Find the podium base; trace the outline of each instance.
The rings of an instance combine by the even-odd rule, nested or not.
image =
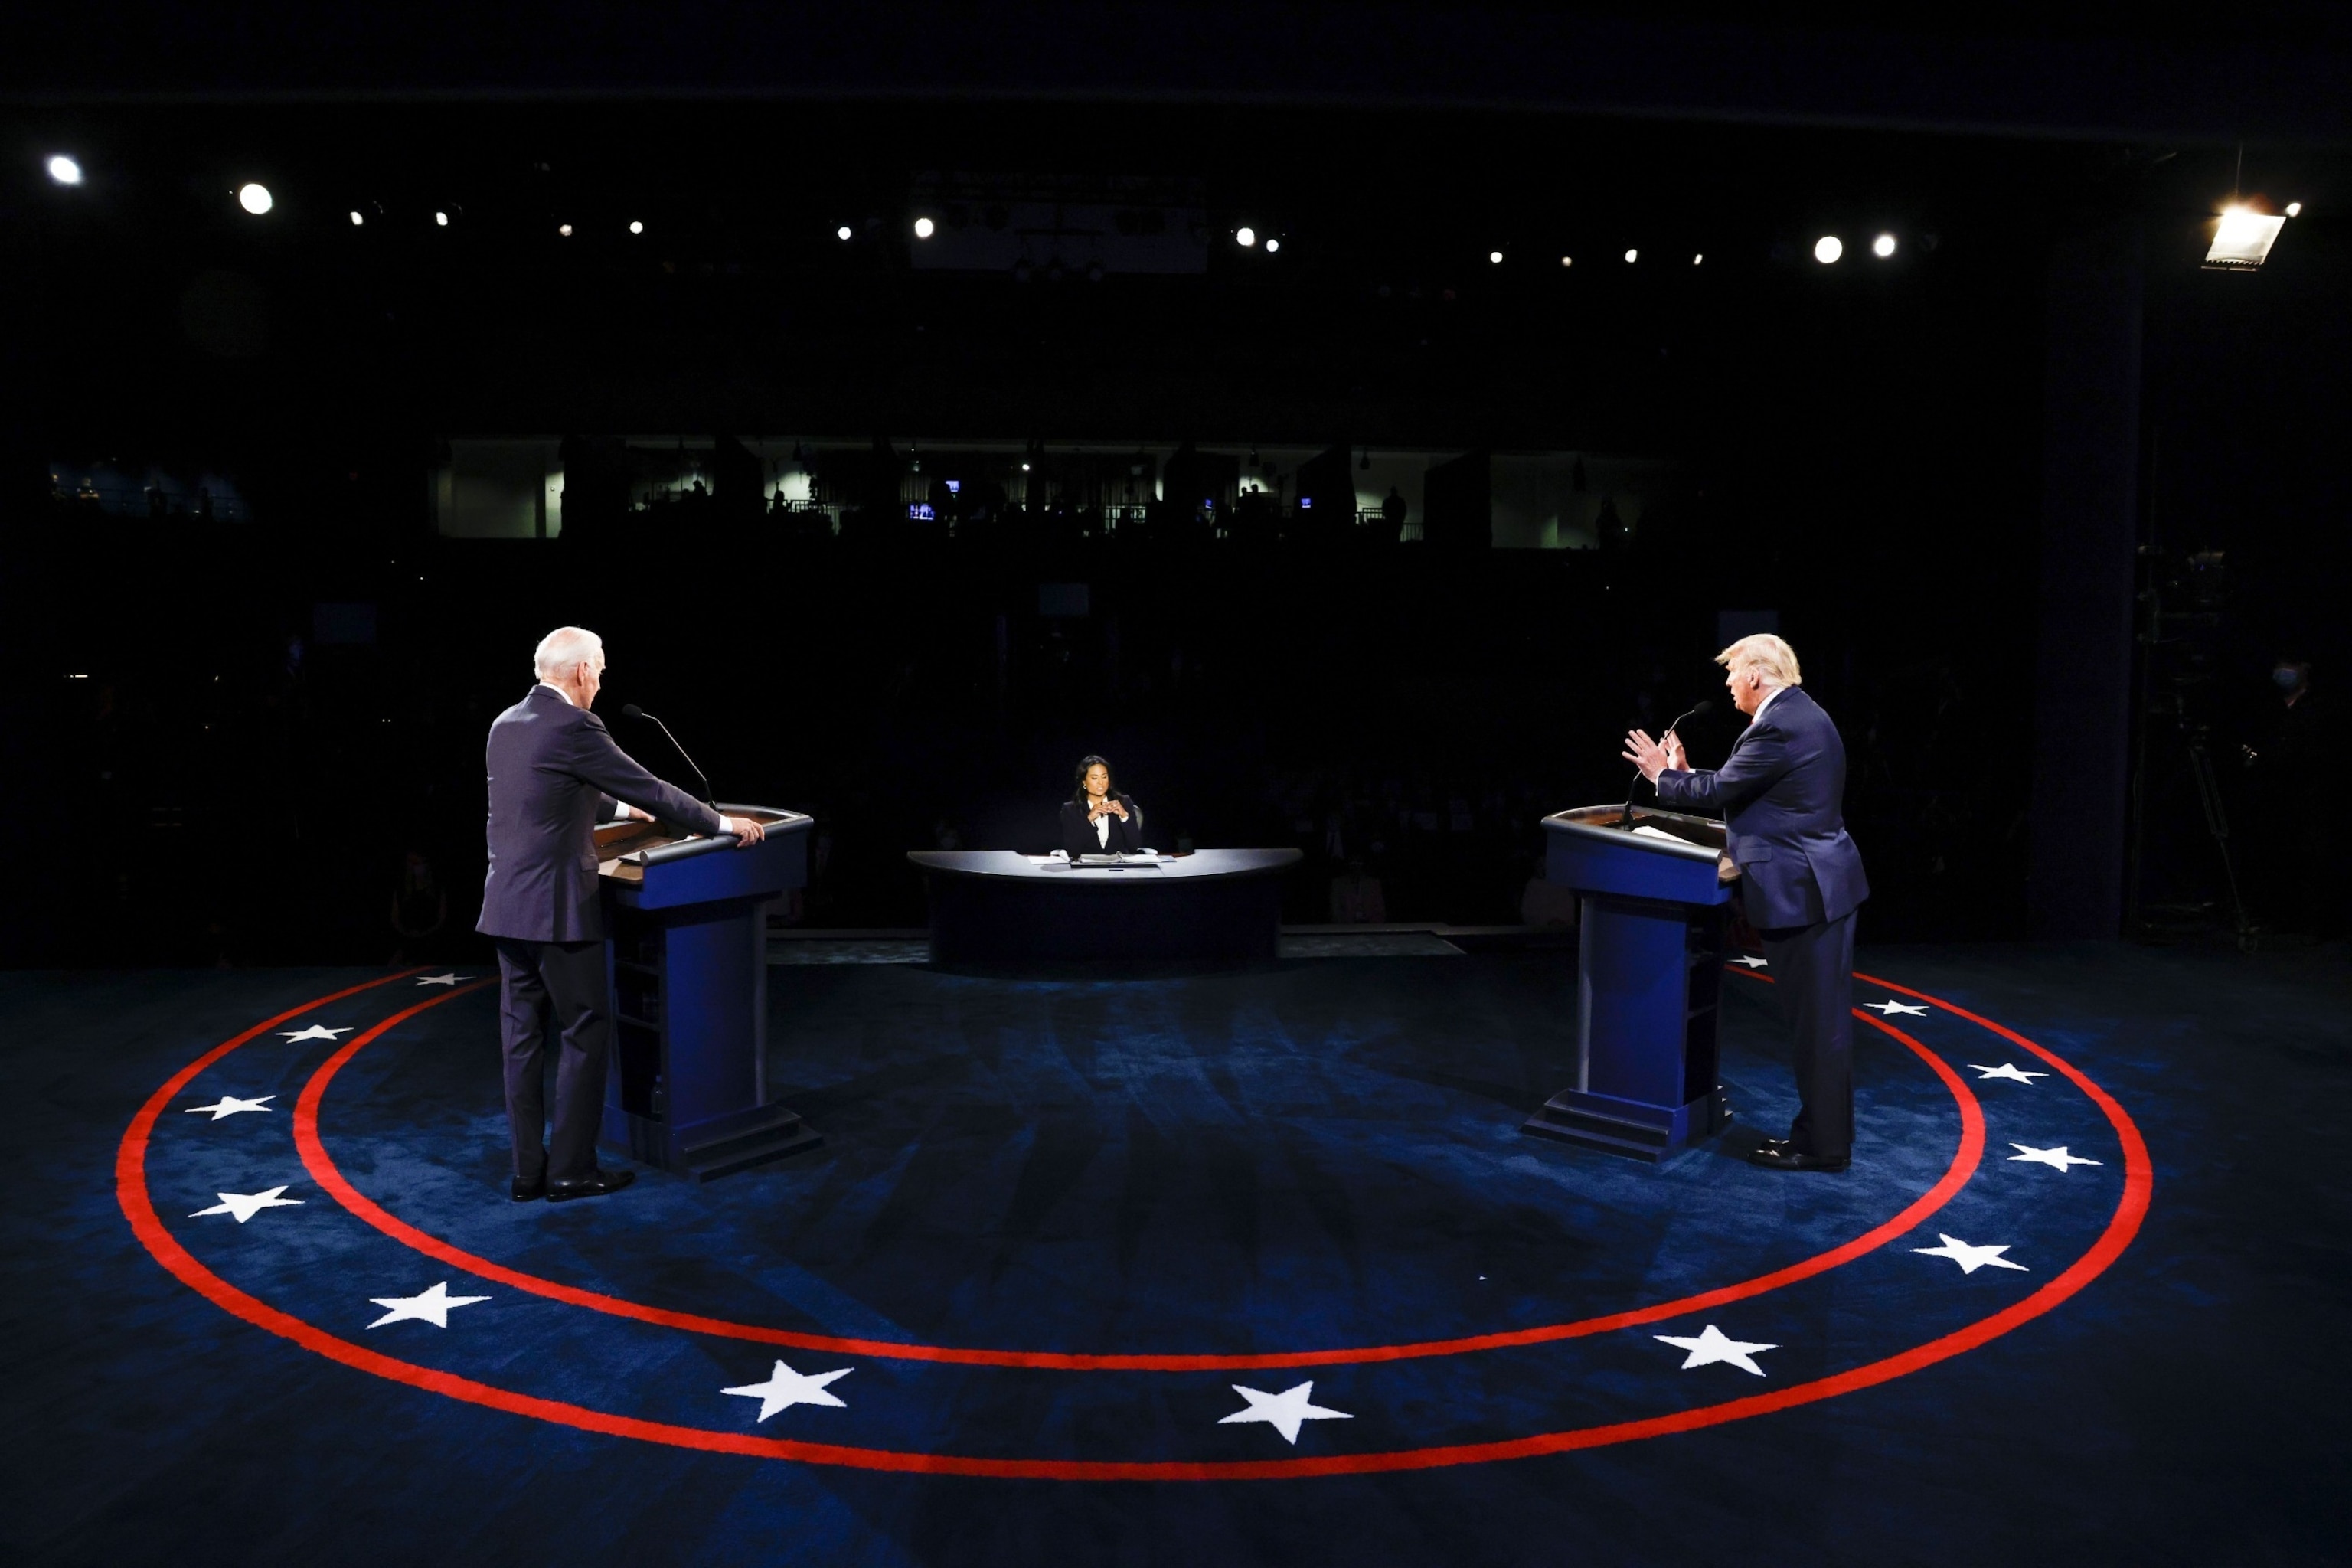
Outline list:
[[[821,1145],[823,1136],[793,1110],[780,1104],[771,1104],[676,1130],[661,1120],[635,1114],[607,1105],[600,1132],[600,1145],[644,1163],[704,1182],[797,1154]]]
[[[1716,1134],[1731,1122],[1733,1114],[1719,1087],[1679,1108],[1650,1104],[1573,1089],[1559,1092],[1523,1124],[1523,1132],[1654,1163]]]

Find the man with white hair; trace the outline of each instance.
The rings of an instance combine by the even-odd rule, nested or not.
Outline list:
[[[597,822],[623,817],[674,823],[711,837],[733,836],[739,848],[761,841],[764,829],[753,820],[729,816],[650,773],[621,751],[592,710],[606,663],[600,637],[591,631],[566,626],[542,638],[535,656],[536,686],[493,722],[487,744],[488,866],[478,931],[494,939],[500,968],[505,1089],[512,1143],[512,1197],[516,1202],[596,1197],[629,1184],[633,1172],[600,1170],[595,1157],[612,1032],[593,827]],[[561,1041],[552,1138],[545,1142],[542,1065],[551,1017]]]
[[[1763,940],[1767,960],[1791,1026],[1801,1108],[1786,1140],[1768,1140],[1748,1157],[1756,1163],[1784,1170],[1844,1171],[1849,1166],[1853,1130],[1851,1058],[1851,984],[1855,912],[1870,893],[1858,850],[1844,826],[1842,812],[1845,763],[1842,740],[1828,715],[1803,690],[1794,649],[1775,635],[1760,634],[1738,639],[1717,655],[1734,705],[1751,721],[1719,770],[1691,770],[1679,738],[1670,732],[1658,742],[1638,729],[1628,734],[1624,756],[1653,782],[1661,805],[1722,810],[1727,820],[1727,876],[1735,879],[1743,913]]]

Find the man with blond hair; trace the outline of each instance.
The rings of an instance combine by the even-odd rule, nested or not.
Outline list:
[[[1628,734],[1624,756],[1653,782],[1663,806],[1720,810],[1726,818],[1727,867],[1746,917],[1759,935],[1794,1037],[1796,1078],[1801,1108],[1785,1140],[1768,1139],[1749,1157],[1756,1163],[1784,1170],[1844,1171],[1850,1163],[1853,1130],[1851,1055],[1851,983],[1855,913],[1869,892],[1859,852],[1843,823],[1845,754],[1837,730],[1825,711],[1803,692],[1796,652],[1777,635],[1741,637],[1717,655],[1733,703],[1750,721],[1719,770],[1692,770],[1678,737],[1670,732],[1657,742],[1638,729]]]
[[[606,663],[600,637],[586,629],[566,626],[548,634],[535,650],[535,687],[492,723],[487,745],[488,865],[478,931],[494,939],[500,969],[505,1087],[512,1150],[511,1197],[517,1202],[597,1197],[629,1184],[633,1172],[600,1170],[595,1155],[612,1033],[593,825],[620,816],[667,821],[711,837],[732,836],[740,848],[761,840],[764,829],[754,820],[729,816],[650,773],[623,752],[592,711]],[[546,1133],[542,1067],[551,1021],[560,1047],[551,1140]]]

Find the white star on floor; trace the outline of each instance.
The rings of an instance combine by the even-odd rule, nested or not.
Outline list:
[[[1901,1015],[1923,1016],[1927,1016],[1929,1009],[1923,1005],[1910,1005],[1890,999],[1883,1003],[1864,1005],[1869,1009],[1879,1012],[1884,1016]]]
[[[1723,1334],[1710,1322],[1697,1338],[1656,1335],[1653,1338],[1688,1352],[1681,1370],[1687,1370],[1719,1363],[1734,1365],[1754,1375],[1765,1376],[1764,1370],[1752,1360],[1752,1353],[1780,1348],[1775,1344],[1738,1342]]]
[[[1978,1268],[1989,1266],[2021,1271],[2028,1271],[2025,1266],[2010,1261],[2000,1256],[2009,1249],[2009,1244],[1980,1246],[1972,1246],[1948,1235],[1938,1232],[1942,1246],[1935,1248],[1914,1248],[1915,1253],[1948,1258],[1958,1263],[1964,1273],[1972,1275]]]
[[[488,1296],[469,1296],[453,1297],[447,1294],[447,1281],[442,1281],[418,1296],[404,1298],[370,1299],[373,1304],[390,1309],[384,1315],[365,1326],[370,1329],[398,1321],[415,1320],[431,1322],[434,1326],[446,1329],[449,1312],[456,1308],[489,1300]]]
[[[463,978],[451,972],[436,976],[421,977],[415,983],[419,985],[443,985],[453,986]]]
[[[281,1036],[293,1044],[316,1039],[331,1041],[341,1033],[352,1032],[350,1027],[331,1028],[314,1025],[299,1031],[280,1031]]]
[[[304,1201],[281,1198],[288,1186],[282,1184],[258,1194],[247,1194],[219,1193],[220,1204],[194,1213],[189,1217],[201,1217],[226,1214],[233,1215],[240,1226],[245,1224],[262,1209],[282,1206],[301,1206]]]
[[[1727,960],[1728,963],[1738,964],[1752,970],[1768,966],[1767,960],[1752,955],[1739,955]]]
[[[761,1403],[757,1420],[761,1423],[782,1411],[800,1404],[845,1408],[845,1402],[825,1391],[827,1385],[855,1370],[849,1366],[822,1374],[809,1375],[797,1373],[782,1360],[775,1360],[770,1379],[765,1383],[721,1389],[726,1395],[760,1399]]]
[[[1273,1425],[1288,1444],[1296,1445],[1303,1421],[1354,1418],[1350,1414],[1317,1406],[1308,1402],[1314,1384],[1309,1380],[1275,1395],[1240,1385],[1230,1385],[1248,1402],[1248,1408],[1222,1418],[1218,1425],[1264,1423]]]
[[[266,1102],[277,1097],[274,1093],[249,1100],[242,1100],[224,1095],[217,1103],[184,1109],[190,1114],[210,1112],[212,1120],[216,1121],[228,1116],[243,1112],[266,1112],[273,1109]]]
[[[2043,1163],[2064,1173],[2074,1164],[2100,1165],[2102,1162],[2071,1155],[2066,1146],[2042,1149],[2012,1142],[2010,1146],[2021,1152],[2011,1158],[2011,1163],[2029,1162]]]
[[[2008,1079],[2030,1086],[2034,1079],[2050,1075],[2046,1072],[2023,1070],[2010,1063],[2004,1063],[1995,1068],[1972,1063],[1969,1065],[1979,1073],[1981,1079]]]

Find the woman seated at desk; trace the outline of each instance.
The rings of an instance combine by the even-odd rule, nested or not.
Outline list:
[[[1108,763],[1101,756],[1089,755],[1077,763],[1076,794],[1059,811],[1063,848],[1074,862],[1082,856],[1136,852],[1143,848],[1141,811],[1130,798],[1114,790]]]

